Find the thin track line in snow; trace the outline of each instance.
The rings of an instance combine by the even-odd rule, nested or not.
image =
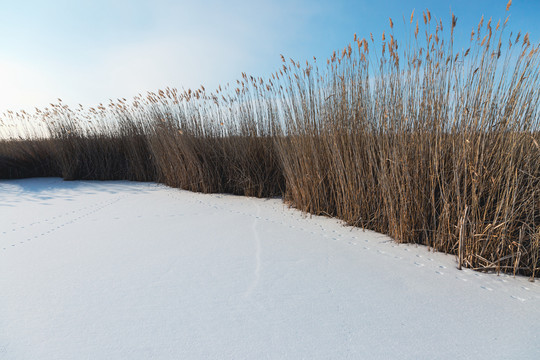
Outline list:
[[[7,250],[20,244],[24,244],[44,236],[49,235],[56,231],[61,229],[66,226],[73,224],[86,217],[103,210],[103,209],[112,205],[127,197],[127,195],[115,197],[113,200],[108,199],[108,200],[91,204],[83,208],[72,210],[62,214],[32,223],[25,228],[25,226],[13,229],[11,233],[22,230],[33,229],[32,226],[36,224],[46,224],[47,226],[43,229],[41,231],[37,230],[23,236],[27,240],[18,240],[8,246],[13,240],[9,241],[4,245],[0,246],[0,250]],[[63,219],[60,221],[56,220]]]
[[[245,298],[246,297],[250,296],[254,289],[257,287],[260,280],[261,256],[261,244],[259,234],[257,229],[258,221],[260,217],[261,209],[257,201],[252,199],[257,208],[257,213],[252,224],[253,237],[255,241],[255,262],[254,279],[250,286],[244,294]]]

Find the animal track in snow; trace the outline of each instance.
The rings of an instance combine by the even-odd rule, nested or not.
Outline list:
[[[60,215],[55,216],[31,223],[29,227],[41,224],[48,226],[44,229],[38,230],[37,234],[33,236],[33,240],[48,235],[61,228],[67,225],[72,224],[113,204],[119,201],[122,197],[118,197],[111,201],[104,201],[97,203],[95,203],[79,209],[69,211]],[[69,220],[69,216],[72,214],[76,214],[87,209],[91,209],[83,213]],[[19,241],[19,245],[32,241],[32,236],[23,241]],[[60,224],[56,225],[55,221],[51,221],[64,218],[66,221]],[[12,232],[16,232],[25,228],[22,226],[14,229]],[[15,247],[15,244],[11,244],[12,247]],[[3,249],[6,250],[5,246]]]
[[[258,223],[258,219],[260,219],[260,215],[261,209],[257,202],[255,202],[257,209],[257,214],[254,219],[252,226],[253,235],[255,242],[255,254],[254,258],[255,262],[254,277],[253,281],[250,286],[244,294],[245,298],[246,297],[250,296],[253,291],[258,285],[260,280],[261,260],[261,242],[258,231],[257,227]]]
[[[81,208],[70,210],[59,215],[56,215],[51,217],[47,217],[37,221],[33,221],[33,222],[12,228],[9,232],[16,232],[27,228],[28,227],[32,227],[40,224],[53,222],[54,220],[66,217],[76,213],[83,212],[88,209],[95,208],[99,208],[103,204],[108,202],[106,201],[102,201],[97,203],[91,204]],[[5,234],[9,231],[4,231],[3,234]],[[13,225],[18,223],[12,223]],[[109,205],[111,204],[106,204]]]
[[[226,203],[222,206],[217,206],[205,203],[204,201],[196,201],[189,197],[185,198],[179,198],[171,194],[171,198],[183,201],[188,201],[217,209],[221,209],[230,213],[252,218],[256,221],[263,221],[269,224],[283,225],[286,227],[304,232],[311,237],[316,237],[326,239],[333,241],[346,240],[345,244],[352,246],[358,245],[363,239],[363,245],[360,249],[366,250],[377,250],[378,254],[389,256],[394,259],[408,261],[418,269],[430,270],[432,274],[436,274],[442,276],[454,274],[454,269],[448,270],[447,266],[438,263],[437,257],[431,257],[430,254],[419,254],[410,245],[402,244],[397,244],[393,242],[388,243],[388,249],[379,247],[377,243],[373,249],[368,244],[374,239],[369,239],[350,234],[345,234],[339,230],[330,228],[320,223],[315,225],[319,231],[302,226],[305,222],[306,218],[298,219],[294,216],[289,219],[296,223],[291,224],[288,220],[286,224],[282,218],[284,214],[282,207],[274,206],[271,209],[278,217],[256,215],[249,211],[243,211],[239,208],[237,203]],[[470,270],[466,269],[455,279],[481,286],[472,279],[486,279],[486,275]],[[401,248],[404,256],[399,256],[390,248]],[[496,287],[482,286],[482,289],[489,291],[495,291]],[[505,278],[492,281],[509,282]],[[514,298],[522,299],[522,297],[514,296]],[[246,294],[252,290],[249,288]],[[536,283],[531,286],[538,286]]]

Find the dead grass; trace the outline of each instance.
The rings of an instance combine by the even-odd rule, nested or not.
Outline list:
[[[316,61],[304,65],[283,59],[283,67],[266,80],[243,75],[234,85],[208,92],[203,88],[181,92],[169,89],[93,108],[73,110],[60,103],[33,115],[19,114],[14,118],[39,118],[46,126],[46,134],[0,142],[0,177],[61,176],[67,179],[123,179],[159,182],[193,191],[220,192],[263,197],[280,195],[293,206],[310,213],[334,216],[354,225],[388,234],[399,242],[411,242],[456,255],[459,265],[481,270],[537,276],[540,265],[540,126],[539,115],[540,77],[539,44],[531,44],[527,34],[505,34],[506,21],[482,20],[471,36],[469,48],[457,54],[454,49],[455,15],[448,24],[436,22],[426,10],[417,21],[411,13],[411,42],[399,45],[392,32],[383,35],[381,44],[370,34],[368,40],[355,36],[353,43],[333,55],[320,70]]]

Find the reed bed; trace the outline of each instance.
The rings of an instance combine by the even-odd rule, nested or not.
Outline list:
[[[447,24],[433,19],[428,9],[417,18],[410,14],[410,41],[402,45],[393,35],[391,18],[389,31],[376,41],[372,33],[366,38],[354,37],[354,41],[320,66],[316,60],[302,64],[283,58],[282,68],[266,80],[245,75],[234,84],[209,92],[203,87],[193,90],[166,89],[88,109],[71,109],[60,102],[32,115],[10,113],[12,120],[39,119],[40,131],[25,128],[26,137],[0,141],[0,177],[9,178],[32,176],[61,176],[67,179],[122,179],[159,182],[192,191],[221,192],[260,197],[282,196],[289,204],[306,212],[337,217],[352,225],[388,234],[398,242],[424,244],[432,249],[456,255],[459,267],[526,275],[535,278],[540,267],[540,126],[539,114],[540,78],[539,44],[531,44],[528,34],[505,34],[507,19],[496,22],[483,19],[471,33],[468,49],[454,50],[455,15]]]

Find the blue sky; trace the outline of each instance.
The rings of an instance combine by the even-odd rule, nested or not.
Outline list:
[[[299,60],[317,58],[326,59],[334,49],[341,49],[351,41],[354,33],[367,38],[371,31],[378,39],[383,30],[388,30],[388,18],[392,17],[396,25],[395,34],[398,39],[406,40],[400,25],[404,16],[408,20],[412,9],[418,17],[428,7],[433,16],[448,24],[451,8],[458,18],[457,36],[466,39],[482,15],[496,19],[504,18],[507,0],[452,0],[444,1],[410,0],[309,1],[305,0],[251,1],[238,0],[224,1],[118,0],[70,1],[64,0],[30,1],[0,1],[0,110],[41,107],[61,97],[68,104],[91,105],[117,98],[134,96],[138,93],[165,87],[197,87],[203,84],[208,88],[236,80],[243,71],[254,75],[266,76],[280,67],[280,54]],[[540,0],[514,0],[510,12],[510,29],[531,32],[531,41],[538,42],[540,37],[538,22],[540,14]]]

